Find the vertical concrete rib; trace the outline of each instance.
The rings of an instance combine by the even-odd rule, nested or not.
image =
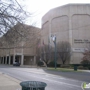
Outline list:
[[[72,16],[70,12],[71,5],[70,7],[69,5],[69,41],[71,45],[72,48],[72,19],[71,21]]]

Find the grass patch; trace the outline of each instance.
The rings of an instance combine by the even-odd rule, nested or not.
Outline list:
[[[58,69],[52,68],[46,68],[49,70],[59,71],[64,72],[82,72],[80,70],[74,71],[74,69],[61,68],[56,68]]]

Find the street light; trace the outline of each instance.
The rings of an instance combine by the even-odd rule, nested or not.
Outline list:
[[[57,67],[56,63],[57,65],[56,61],[56,36],[55,35],[51,35],[51,37],[54,43],[55,47],[55,59],[54,57],[55,65],[55,70]]]

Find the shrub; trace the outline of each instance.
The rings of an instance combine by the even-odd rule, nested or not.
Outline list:
[[[70,64],[70,67],[74,67],[74,64]]]
[[[88,70],[88,67],[78,66],[78,69],[83,69],[81,70],[85,69],[83,70]]]
[[[85,67],[88,67],[86,66],[90,65],[90,61],[88,60],[84,60],[80,62],[82,63],[81,64]]]
[[[83,69],[85,67],[81,66],[78,66],[78,69]]]
[[[88,60],[85,60],[81,61],[81,64],[90,64],[90,61]]]
[[[90,71],[90,65],[87,66]]]
[[[50,67],[55,67],[55,62],[53,61],[52,61],[47,65]],[[57,64],[58,63],[56,63],[56,64]]]
[[[45,64],[43,62],[39,61],[38,64],[38,66],[43,66]]]
[[[61,65],[61,68],[70,68],[70,65]]]
[[[84,70],[88,70],[88,67],[84,67]]]

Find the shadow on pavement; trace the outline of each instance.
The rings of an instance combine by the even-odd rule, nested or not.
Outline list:
[[[45,69],[43,69],[46,73],[60,76],[67,78],[68,78],[81,81],[88,82],[90,83],[90,73],[86,72],[67,72],[57,71]]]

